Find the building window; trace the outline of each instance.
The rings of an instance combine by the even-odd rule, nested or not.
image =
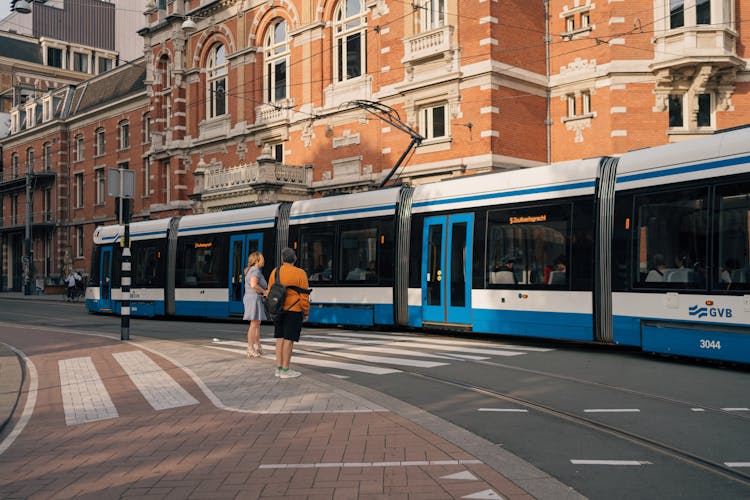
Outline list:
[[[151,161],[150,157],[146,157],[143,161],[143,167],[142,171],[143,179],[143,197],[147,197],[150,196],[151,190],[151,182],[150,167]]]
[[[698,110],[696,119],[697,121],[696,125],[699,127],[712,127],[712,117],[711,94],[700,94],[697,96],[698,100]]]
[[[670,24],[670,29],[678,28],[684,26],[684,0],[669,0],[670,18],[669,16]]]
[[[51,144],[48,142],[43,144],[43,153],[44,169],[48,171],[52,169],[52,151]]]
[[[129,148],[129,123],[126,119],[118,124],[119,148],[121,150]]]
[[[280,143],[273,145],[273,149],[274,155],[275,160],[280,163],[283,163],[284,152],[283,149],[283,143]]]
[[[671,94],[669,97],[669,128],[678,128],[684,126],[683,113],[683,94]]]
[[[208,108],[207,113],[208,119],[226,114],[227,106],[227,97],[226,93],[227,85],[227,69],[226,50],[223,44],[216,44],[211,49],[208,60],[207,75],[207,97]]]
[[[84,53],[74,52],[73,55],[73,70],[79,72],[88,73],[88,67],[89,55]]]
[[[98,128],[95,132],[95,152],[96,156],[100,156],[105,154],[105,130],[102,128]]]
[[[575,30],[575,27],[574,16],[570,16],[565,18],[566,32],[571,32]]]
[[[17,177],[19,172],[18,173],[19,167],[19,156],[16,152],[11,155],[11,174],[13,178]]]
[[[14,194],[11,199],[11,224],[16,225],[14,224],[18,224],[18,195]]]
[[[75,208],[82,208],[84,202],[83,191],[84,175],[82,172],[74,175],[75,202]]]
[[[28,148],[26,152],[26,156],[27,160],[26,166],[27,172],[33,172],[34,170],[34,151],[32,148]]]
[[[572,117],[576,116],[576,102],[575,95],[571,94],[570,94],[566,96],[567,106],[567,117]]]
[[[581,16],[581,28],[585,28],[589,27],[590,23],[590,14],[588,13],[582,13]]]
[[[83,135],[79,134],[75,136],[75,161],[79,162],[84,160],[84,142]]]
[[[52,67],[63,68],[63,53],[62,49],[58,48],[51,47],[47,47],[47,65]]]
[[[82,258],[84,255],[84,228],[81,226],[76,226],[76,258]]]
[[[441,105],[422,109],[420,113],[420,131],[426,140],[442,138],[447,136],[447,114],[446,105]]]
[[[288,98],[288,86],[287,71],[289,55],[289,44],[287,38],[287,25],[285,20],[278,20],[271,27],[267,33],[264,46],[265,74],[265,102],[274,102]]]
[[[342,0],[338,6],[334,18],[334,43],[335,47],[334,58],[334,68],[335,80],[339,82],[360,76],[365,72],[366,58],[366,11],[363,0]]]
[[[51,222],[51,189],[45,189],[43,198],[44,218],[44,222]]]
[[[710,0],[696,0],[696,24],[700,25],[704,25],[711,24],[711,4]]]
[[[95,170],[96,196],[96,204],[101,205],[105,203],[105,173],[104,168],[99,168]]]
[[[143,143],[151,143],[151,118],[149,113],[143,114]]]
[[[52,109],[53,101],[51,96],[45,96],[42,102],[42,118],[43,122],[47,122],[51,120],[53,115],[52,114]]]
[[[591,113],[591,93],[586,91],[581,93],[582,114],[585,115]]]
[[[421,7],[421,16],[420,25],[422,32],[429,31],[433,29],[439,28],[445,25],[445,20],[446,4],[445,0],[423,0]],[[351,3],[359,3],[357,0]],[[357,11],[362,13],[362,10]],[[350,2],[353,0],[347,0]]]
[[[112,69],[113,65],[113,61],[111,59],[107,58],[99,57],[98,60],[98,74],[101,74],[106,72]]]

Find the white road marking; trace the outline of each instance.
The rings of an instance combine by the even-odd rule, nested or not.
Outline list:
[[[478,460],[438,460],[436,461],[401,461],[379,462],[345,462],[286,464],[263,464],[259,465],[258,469],[285,469],[308,468],[327,468],[336,467],[340,468],[355,467],[359,468],[368,467],[394,467],[448,465],[481,464],[482,462]]]
[[[535,352],[546,352],[554,350],[549,348],[538,348],[491,342],[480,342],[461,340],[435,338],[431,336],[417,335],[395,335],[387,334],[349,333],[338,331],[329,331],[328,335],[337,336],[342,336],[356,338],[372,338],[385,340],[410,341],[418,341],[430,344],[437,344],[455,346],[461,345],[466,346],[478,346],[483,348],[497,346],[503,349],[520,350]]]
[[[460,498],[479,500],[502,500],[505,498],[498,494],[493,490],[489,489],[466,495]]]
[[[570,459],[571,463],[575,464],[584,465],[609,465],[616,466],[620,465],[629,466],[636,466],[652,464],[651,462],[647,461],[623,460],[596,460],[574,459]]]
[[[380,340],[369,340],[350,337],[337,337],[333,339],[328,335],[324,336],[320,335],[305,335],[301,341],[302,344],[307,343],[309,338],[317,338],[329,340],[344,340],[355,344],[336,344],[350,350],[365,350],[367,346],[373,345],[379,347],[371,348],[367,348],[373,352],[380,352],[396,354],[407,353],[412,356],[454,360],[458,358],[461,360],[471,360],[478,361],[490,359],[488,357],[476,356],[465,354],[452,353],[447,355],[440,355],[423,353],[418,351],[399,349],[399,343],[385,343]],[[425,344],[422,348],[429,349],[429,345]]]
[[[584,412],[587,413],[629,413],[640,412],[640,409],[585,409]]]
[[[119,417],[119,415],[90,357],[82,357],[62,360],[58,361],[61,383],[61,391],[63,400],[66,424],[73,425]]]
[[[309,358],[305,356],[298,356],[294,355],[293,363],[302,365],[317,366],[358,372],[379,375],[402,372],[396,369],[376,367],[335,361],[332,360]],[[241,355],[245,355],[244,351],[240,351],[236,349],[217,346],[205,346],[214,349],[232,352]],[[263,357],[269,359],[274,359],[271,355],[264,355]],[[295,350],[295,354],[304,353],[304,351]],[[311,355],[316,353],[307,353]]]
[[[750,462],[725,462],[725,465],[729,467],[750,467]]]
[[[24,353],[7,344],[4,344],[18,355],[23,361],[24,366],[27,368],[29,377],[29,387],[27,395],[26,403],[18,422],[3,440],[0,444],[0,455],[2,455],[12,444],[22,432],[30,419],[33,413],[37,399],[38,383],[38,378],[36,368],[29,358],[24,355]]]
[[[463,471],[439,477],[442,479],[465,480],[478,480],[478,478],[469,471]]]
[[[729,407],[727,408],[721,408],[722,410],[727,411],[750,411],[750,408],[744,407]]]
[[[526,409],[514,409],[508,408],[510,409],[496,408],[479,408],[478,411],[483,412],[528,412],[528,410]]]
[[[199,402],[192,396],[167,373],[152,360],[141,351],[118,352],[113,355],[151,406],[156,410],[161,410],[198,404]]]
[[[705,409],[701,408],[691,408],[691,411],[696,412],[705,412]]]

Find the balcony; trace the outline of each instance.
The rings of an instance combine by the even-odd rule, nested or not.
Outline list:
[[[32,230],[35,234],[40,231],[53,229],[56,224],[56,217],[54,213],[50,211],[36,211],[32,213]],[[16,232],[25,230],[25,214],[21,212],[15,215],[6,215],[0,218],[0,232]],[[19,205],[22,203],[19,199]]]
[[[404,39],[404,56],[402,60],[408,81],[414,80],[415,68],[423,66],[425,71],[429,71],[428,67],[436,65],[445,65],[444,70],[449,73],[458,72],[458,48],[454,43],[453,37],[454,29],[453,25],[447,25]]]
[[[0,193],[16,191],[25,189],[26,181],[26,173],[18,171],[15,175],[11,172],[0,172]],[[41,170],[39,171],[32,172],[32,181],[34,187],[43,187],[53,182],[56,176],[55,172],[48,170]]]
[[[737,34],[734,30],[722,25],[699,25],[679,28],[665,31],[654,38],[655,49],[654,51],[655,59],[650,68],[654,71],[669,68],[676,69],[682,67],[710,63],[718,67],[725,68],[734,67],[740,69],[744,67],[744,61],[737,54],[736,48]]]
[[[292,123],[294,103],[292,99],[288,99],[283,101],[272,104],[267,103],[256,106],[256,113],[255,126],[266,127],[276,125]]]
[[[244,164],[226,169],[211,169],[206,171],[204,182],[204,195],[214,191],[223,191],[247,188],[260,185],[282,184],[307,187],[306,167],[274,163],[262,163]]]

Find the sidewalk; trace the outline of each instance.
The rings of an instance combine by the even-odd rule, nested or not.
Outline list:
[[[172,372],[176,380],[202,401],[199,407],[168,410],[157,416],[134,414],[111,420],[64,427],[57,431],[63,444],[35,451],[43,456],[25,458],[31,467],[18,466],[18,476],[5,491],[46,493],[54,490],[34,490],[42,476],[51,482],[69,481],[55,494],[153,495],[164,499],[172,496],[215,498],[221,497],[330,498],[501,498],[582,499],[578,493],[500,447],[450,423],[396,399],[345,380],[307,370],[299,379],[283,380],[273,377],[273,362],[269,359],[249,360],[235,352],[203,348],[184,343],[140,338],[126,344],[89,336],[80,339],[93,345],[80,347],[83,353],[143,349]],[[0,394],[16,394],[21,383],[19,359],[0,343]],[[96,455],[108,455],[107,468],[99,470],[72,445],[71,433],[97,445]],[[53,354],[30,356],[43,378],[46,366],[58,368]],[[44,440],[57,443],[54,428],[60,422],[50,421],[43,424],[49,431]],[[113,439],[121,432],[140,439],[126,444]],[[116,469],[118,475],[115,487],[101,480]],[[7,397],[0,399],[0,417],[12,407]],[[66,464],[67,475],[58,478],[60,464]],[[0,465],[13,453],[11,445]],[[40,464],[48,462],[54,465],[47,471]],[[128,379],[114,372],[112,380]],[[22,435],[32,440],[29,427]],[[21,439],[14,446],[29,447]],[[153,458],[154,468],[144,466]],[[168,435],[172,441],[158,442]],[[49,335],[60,335],[51,328]]]
[[[65,301],[66,297],[65,294],[38,294],[26,295],[22,292],[0,292],[0,298],[10,299],[27,300],[59,301]],[[81,298],[80,302],[82,303],[85,301]]]

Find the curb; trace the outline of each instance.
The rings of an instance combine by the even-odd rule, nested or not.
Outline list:
[[[2,434],[6,426],[11,419],[19,400],[24,378],[24,374],[21,361],[15,352],[8,346],[0,341],[0,434]]]

